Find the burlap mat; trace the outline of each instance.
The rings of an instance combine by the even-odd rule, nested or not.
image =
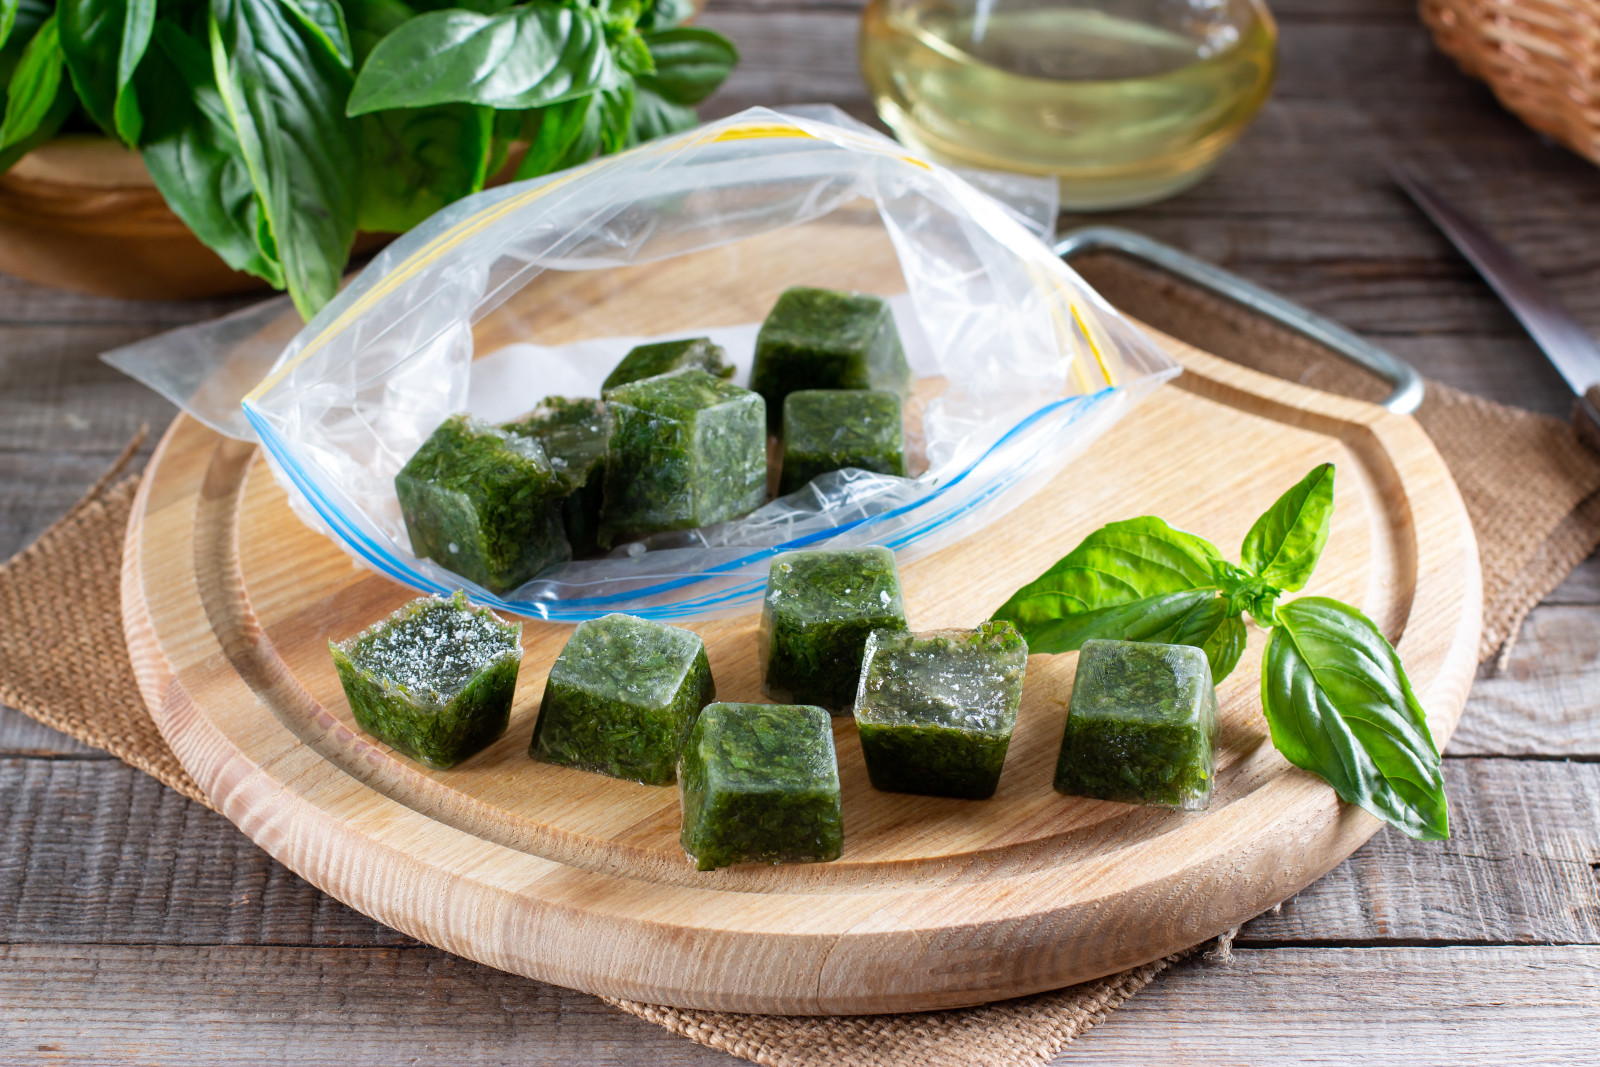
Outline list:
[[[202,804],[210,804],[161,739],[139,696],[121,632],[119,572],[123,536],[138,478],[112,483],[133,447],[70,513],[0,570],[0,701],[87,744],[111,753]],[[1436,443],[1460,485],[1480,541],[1486,604],[1482,659],[1507,650],[1524,615],[1600,542],[1600,462],[1586,451],[1567,424],[1432,385],[1418,418]],[[1069,989],[971,1009],[896,1016],[802,1018],[685,1010],[605,998],[616,1007],[706,1045],[772,1067],[1023,1067],[1044,1064],[1180,957],[1176,956]],[[1384,384],[1244,311],[1124,261],[1099,257],[1082,262],[1083,271],[1110,299],[1156,327],[1219,355],[1318,387],[1371,399],[1383,396]]]

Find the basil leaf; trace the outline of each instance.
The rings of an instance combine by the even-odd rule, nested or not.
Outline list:
[[[600,147],[600,121],[594,94],[546,106],[537,112],[540,120],[529,146],[515,174],[515,181],[536,177],[588,160]]]
[[[284,285],[281,265],[262,245],[259,235],[265,228],[252,180],[216,84],[207,48],[164,19],[155,26],[154,42],[137,75],[141,95],[150,109],[141,156],[170,209],[210,248],[234,269],[249,272],[280,288]]]
[[[358,211],[359,169],[358,127],[345,117],[342,105],[350,89],[350,76],[317,32],[280,0],[212,0],[210,26],[211,53],[218,84],[261,206],[266,233],[257,240],[281,262],[285,284],[299,312],[308,320],[335,294],[354,236]]]
[[[1240,557],[1246,570],[1282,591],[1300,590],[1310,577],[1328,537],[1333,507],[1334,465],[1326,462],[1313,469],[1260,516],[1245,537]]]
[[[344,13],[337,0],[284,0],[285,4],[292,9],[309,28],[313,29],[324,43],[347,70],[353,66],[353,51]]]
[[[1147,516],[1108,524],[1088,536],[1083,542],[1034,581],[1020,588],[992,617],[1013,622],[1033,647],[1032,630],[1042,623],[1053,622],[1067,616],[1130,603],[1147,597],[1196,589],[1216,590],[1219,585],[1217,576],[1223,565],[1218,549],[1200,537],[1172,528],[1158,518]]]
[[[458,104],[419,109],[399,109],[361,116],[362,152],[359,229],[372,232],[404,232],[449,203],[482,188],[487,177],[495,114],[491,109]]]
[[[58,107],[58,94],[62,89],[64,56],[61,49],[57,17],[51,16],[44,21],[25,49],[10,79],[3,121],[0,125],[0,149],[12,147],[35,134]]]
[[[1448,818],[1439,754],[1396,652],[1372,622],[1354,608],[1323,597],[1305,597],[1280,607],[1263,665],[1262,701],[1274,745],[1290,762],[1327,780],[1343,800],[1356,804],[1416,839],[1437,840],[1448,838]]]
[[[654,73],[639,76],[640,84],[658,94],[663,100],[680,105],[692,105],[700,102],[721,86],[739,59],[738,51],[730,41],[714,31],[699,27],[679,27],[646,34],[642,37],[654,60]]]
[[[1214,596],[1202,602],[1180,620],[1169,635],[1160,639],[1165,643],[1191,645],[1200,648],[1207,656],[1214,684],[1218,684],[1232,672],[1242,655],[1247,641],[1247,632],[1242,619],[1232,611],[1227,598]]]
[[[416,17],[416,9],[400,0],[340,0],[346,19],[355,66],[360,67],[380,40],[408,20]]]
[[[627,142],[629,146],[659,137],[689,129],[698,124],[698,116],[693,108],[667,101],[647,85],[640,82],[635,89],[635,98],[631,118],[631,131]]]
[[[600,147],[601,154],[615,153],[626,147],[632,129],[631,118],[635,100],[634,86],[630,82],[611,89],[602,90],[596,94],[598,104]]]
[[[617,81],[600,16],[588,7],[573,8],[537,2],[488,16],[458,9],[423,14],[403,24],[378,43],[364,65],[349,98],[348,115],[358,115],[379,110],[460,102],[510,110],[538,107],[583,95]]]
[[[10,32],[0,50],[0,86],[8,85],[20,65],[39,29],[52,15],[52,4],[38,0],[22,0],[15,4],[6,3],[12,12],[13,21]],[[71,113],[76,103],[76,98],[70,86],[64,82],[58,85],[54,100],[33,132],[0,151],[0,173],[8,169],[19,159],[54,136]],[[0,91],[0,97],[6,97],[6,92]]]
[[[638,21],[639,28],[646,31],[670,29],[682,23],[694,14],[694,6],[691,0],[657,0],[647,6]]]
[[[17,21],[20,5],[19,0],[0,0],[0,48],[8,41]]]
[[[57,10],[62,50],[77,93],[91,119],[129,144],[137,144],[142,128],[143,117],[133,85],[133,76],[148,47],[156,16],[156,0],[60,0]]]
[[[1168,643],[1188,619],[1209,600],[1219,600],[1213,589],[1193,589],[1144,597],[1034,623],[1023,634],[1031,653],[1056,654],[1078,650],[1084,641],[1096,638],[1116,640]]]

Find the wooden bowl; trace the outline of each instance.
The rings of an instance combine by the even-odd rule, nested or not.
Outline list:
[[[0,271],[40,284],[111,297],[143,299],[195,298],[266,289],[264,281],[233,269],[195,237],[165,203],[138,154],[107,138],[94,136],[62,136],[31,152],[0,177]]]
[[[1421,14],[1439,47],[1468,74],[1486,81],[1502,103],[1531,127],[1549,135],[1594,163],[1600,163],[1600,0],[1421,0]]]

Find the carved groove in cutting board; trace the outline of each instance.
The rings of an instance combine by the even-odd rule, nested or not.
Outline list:
[[[137,502],[125,567],[125,617],[140,682],[178,756],[228,816],[274,855],[335,896],[412,935],[503,968],[598,992],[692,1006],[788,1012],[908,1010],[954,1006],[1057,987],[1162,955],[1214,934],[1297,891],[1359,845],[1377,825],[1272,751],[1257,705],[1260,632],[1223,690],[1223,771],[1214,808],[1201,818],[1057,796],[1048,788],[1074,657],[1033,657],[1025,705],[998,798],[981,803],[877,794],[867,786],[851,724],[836,724],[845,794],[846,852],[839,864],[694,873],[676,850],[676,793],[533,763],[525,754],[544,674],[569,629],[530,623],[513,724],[501,742],[451,772],[424,771],[353,728],[324,644],[349,635],[413,595],[382,578],[354,570],[339,550],[298,523],[252,450],[179,419],[161,446]],[[1212,538],[1231,556],[1255,515],[1317,460],[1341,462],[1334,532],[1313,589],[1363,606],[1400,644],[1441,744],[1453,727],[1475,667],[1478,601],[1475,549],[1455,490],[1432,448],[1411,420],[1260,376],[1172,343],[1190,372],[1134,412],[1076,465],[995,528],[904,567],[912,626],[971,625],[1094,527],[1111,519],[1152,512]],[[723,698],[756,697],[753,618],[702,624]]]

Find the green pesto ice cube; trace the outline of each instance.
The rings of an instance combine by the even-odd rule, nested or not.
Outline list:
[[[905,397],[909,392],[911,376],[891,310],[883,298],[867,294],[795,286],[784,291],[758,331],[750,386],[766,399],[769,423],[776,428],[784,416],[783,401],[790,392],[805,389],[885,390]]]
[[[532,413],[502,427],[513,434],[538,440],[554,468],[571,489],[559,502],[564,531],[574,556],[589,555],[597,549],[606,455],[612,430],[611,416],[604,402],[597,398],[545,397]]]
[[[830,716],[823,708],[801,705],[712,703],[701,713],[684,748],[679,771],[682,820],[680,843],[699,870],[711,870],[745,862],[777,863],[830,861],[840,857],[843,839],[840,786]]]
[[[923,633],[875,630],[867,641],[855,711],[865,762],[872,784],[879,790],[976,799],[992,796],[997,787],[1018,712],[1028,655],[1027,643],[1008,621],[986,622],[974,630],[942,630]]]
[[[715,688],[702,639],[690,631],[620,613],[579,623],[550,672],[529,752],[532,758],[650,784],[672,782],[682,744],[701,709],[715,699]]]
[[[848,468],[901,476],[907,473],[903,439],[900,397],[891,392],[860,390],[800,390],[789,393],[784,401],[783,424],[783,462],[779,494],[795,492],[823,473]]]
[[[565,478],[556,471],[540,442],[458,414],[442,423],[396,475],[395,487],[415,555],[434,560],[455,573],[497,594],[515,589],[547,567],[571,559],[571,550],[563,530],[556,500],[567,492]]]
[[[645,378],[685,369],[699,369],[720,378],[731,378],[736,370],[727,360],[725,350],[705,337],[676,340],[637,346],[629,351],[603,382],[602,391]]]
[[[1209,664],[1203,650],[1190,646],[1092,639],[1083,643],[1080,653],[1055,780],[1055,788],[1064,794],[1201,811],[1208,805],[1213,787],[1217,725],[1217,705]]]
[[[615,536],[699,527],[743,516],[764,503],[767,472],[764,404],[757,394],[698,370],[685,370],[628,383],[605,393],[614,423],[606,465],[601,543],[608,544]]]
[[[486,609],[472,609],[461,591],[448,598],[425,597],[410,602],[384,620],[344,642],[329,642],[330,652],[358,726],[403,753],[431,767],[445,769],[486,747],[506,729],[521,656],[520,623],[504,623]]]
[[[807,550],[778,554],[772,562],[760,626],[759,647],[764,692],[776,700],[820,705],[841,714],[848,713],[856,694],[866,641],[873,630],[905,630],[906,626],[899,578],[892,551],[873,545],[859,549]]]

